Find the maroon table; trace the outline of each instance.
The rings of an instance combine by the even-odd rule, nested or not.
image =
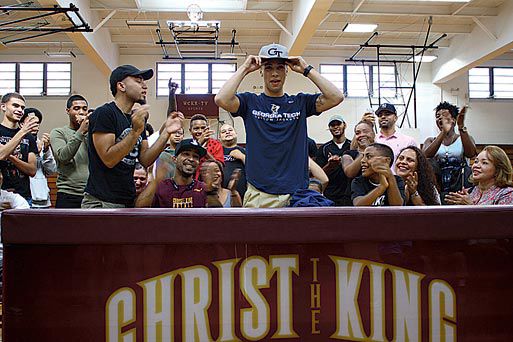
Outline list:
[[[2,237],[4,245],[3,340],[8,341],[253,341],[257,340],[324,341],[513,341],[513,206],[495,207],[379,208],[327,208],[262,210],[216,209],[46,210],[15,210],[2,213]]]

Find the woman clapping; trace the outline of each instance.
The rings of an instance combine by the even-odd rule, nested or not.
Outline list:
[[[405,183],[406,205],[440,205],[440,197],[435,185],[435,178],[434,173],[430,164],[421,150],[414,146],[409,146],[401,150],[396,160],[395,170],[396,174],[402,178]]]

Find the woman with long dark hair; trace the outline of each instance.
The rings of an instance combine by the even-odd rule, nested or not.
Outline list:
[[[414,145],[403,148],[396,159],[395,171],[397,175],[401,177],[405,183],[406,205],[412,205],[416,206],[425,205],[440,205],[440,199],[439,194],[435,186],[436,181],[434,173],[430,164],[422,151]]]

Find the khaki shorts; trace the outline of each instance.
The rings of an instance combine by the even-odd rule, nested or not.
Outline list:
[[[248,182],[247,190],[245,194],[244,199],[243,207],[250,208],[276,208],[287,207],[289,204],[291,196],[290,194],[284,194],[280,195],[270,194],[264,192],[257,189]]]
[[[88,209],[109,209],[126,208],[127,206],[123,204],[120,204],[103,201],[87,193],[84,193],[84,197],[81,204],[81,208]]]

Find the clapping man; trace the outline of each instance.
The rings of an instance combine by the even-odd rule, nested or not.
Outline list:
[[[116,208],[133,207],[136,194],[133,178],[135,164],[138,160],[144,167],[150,166],[164,149],[170,135],[182,128],[183,120],[183,115],[175,113],[167,118],[165,128],[155,143],[149,148],[145,131],[145,125],[149,116],[150,107],[146,104],[147,88],[146,81],[153,76],[153,69],[140,70],[131,65],[124,65],[117,67],[110,75],[110,88],[115,100],[98,108],[89,117],[88,149],[89,161],[89,176],[81,208]],[[139,108],[132,110],[135,103],[142,104]]]

